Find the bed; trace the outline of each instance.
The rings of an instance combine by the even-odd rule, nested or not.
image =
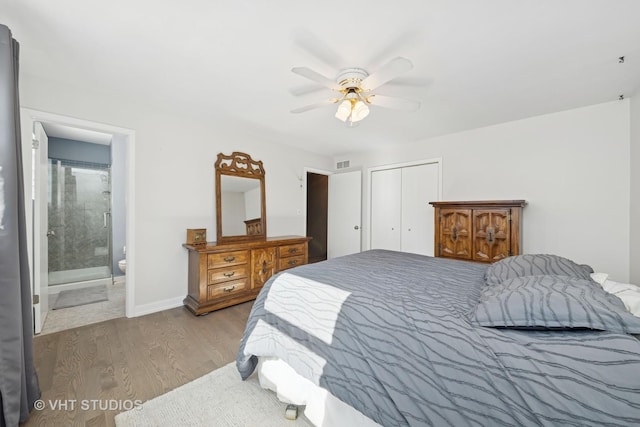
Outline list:
[[[358,425],[408,426],[530,426],[623,426],[640,425],[640,342],[632,334],[640,333],[640,318],[617,311],[623,303],[605,292],[601,296],[598,285],[589,278],[590,268],[551,255],[532,259],[513,257],[517,262],[488,265],[382,250],[372,250],[289,270],[271,278],[256,299],[239,349],[236,365],[243,379],[274,361],[278,367],[260,380],[293,403],[306,404],[304,395],[290,384],[308,384],[326,407],[308,416],[315,425],[351,425],[359,419]],[[322,414],[336,407],[337,414]],[[518,264],[523,261],[532,262],[527,267]]]

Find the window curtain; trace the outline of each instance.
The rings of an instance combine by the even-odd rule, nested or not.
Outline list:
[[[18,66],[19,44],[13,39],[9,28],[0,24],[0,427],[13,427],[27,419],[36,399],[40,398],[40,391],[33,361],[33,337],[32,304],[27,246],[24,195],[24,182],[22,166],[18,88]]]

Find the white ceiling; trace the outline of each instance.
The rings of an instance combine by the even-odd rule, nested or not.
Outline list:
[[[21,72],[76,86],[80,90],[122,94],[207,120],[225,120],[258,136],[324,154],[332,155],[405,142],[618,99],[620,94],[630,98],[640,87],[640,0],[353,0],[349,1],[249,0],[218,1],[204,0],[164,1],[152,0],[113,0],[100,2],[79,0],[0,0],[0,22],[8,25],[21,45]],[[289,71],[294,66],[307,66],[333,79],[341,67],[362,67],[371,72],[398,55],[410,59],[415,67],[396,84],[385,85],[379,92],[418,100],[423,104],[417,112],[409,113],[373,107],[371,113],[357,128],[348,128],[334,117],[334,106],[293,115],[291,109],[331,97],[327,89],[295,97],[290,91],[312,83]],[[617,63],[620,56],[625,56],[624,64]]]

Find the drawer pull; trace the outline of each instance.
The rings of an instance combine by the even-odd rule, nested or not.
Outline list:
[[[289,260],[288,263],[288,265],[296,265],[298,262],[298,260]]]
[[[296,253],[298,252],[298,248],[289,248],[288,251],[290,253]]]
[[[235,271],[231,272],[229,272],[222,274],[226,277],[229,278],[235,275]]]
[[[236,287],[236,285],[232,285],[234,286],[231,286],[223,288],[224,293],[225,292],[229,292],[233,291]]]
[[[228,262],[232,262],[235,261],[236,257],[234,256],[230,256],[232,257],[226,257],[225,256],[224,261]]]

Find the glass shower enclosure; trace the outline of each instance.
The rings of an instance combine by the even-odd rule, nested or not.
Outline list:
[[[110,167],[106,165],[54,159],[49,159],[48,188],[48,273],[49,285],[56,285],[112,278],[111,221],[111,180]]]

